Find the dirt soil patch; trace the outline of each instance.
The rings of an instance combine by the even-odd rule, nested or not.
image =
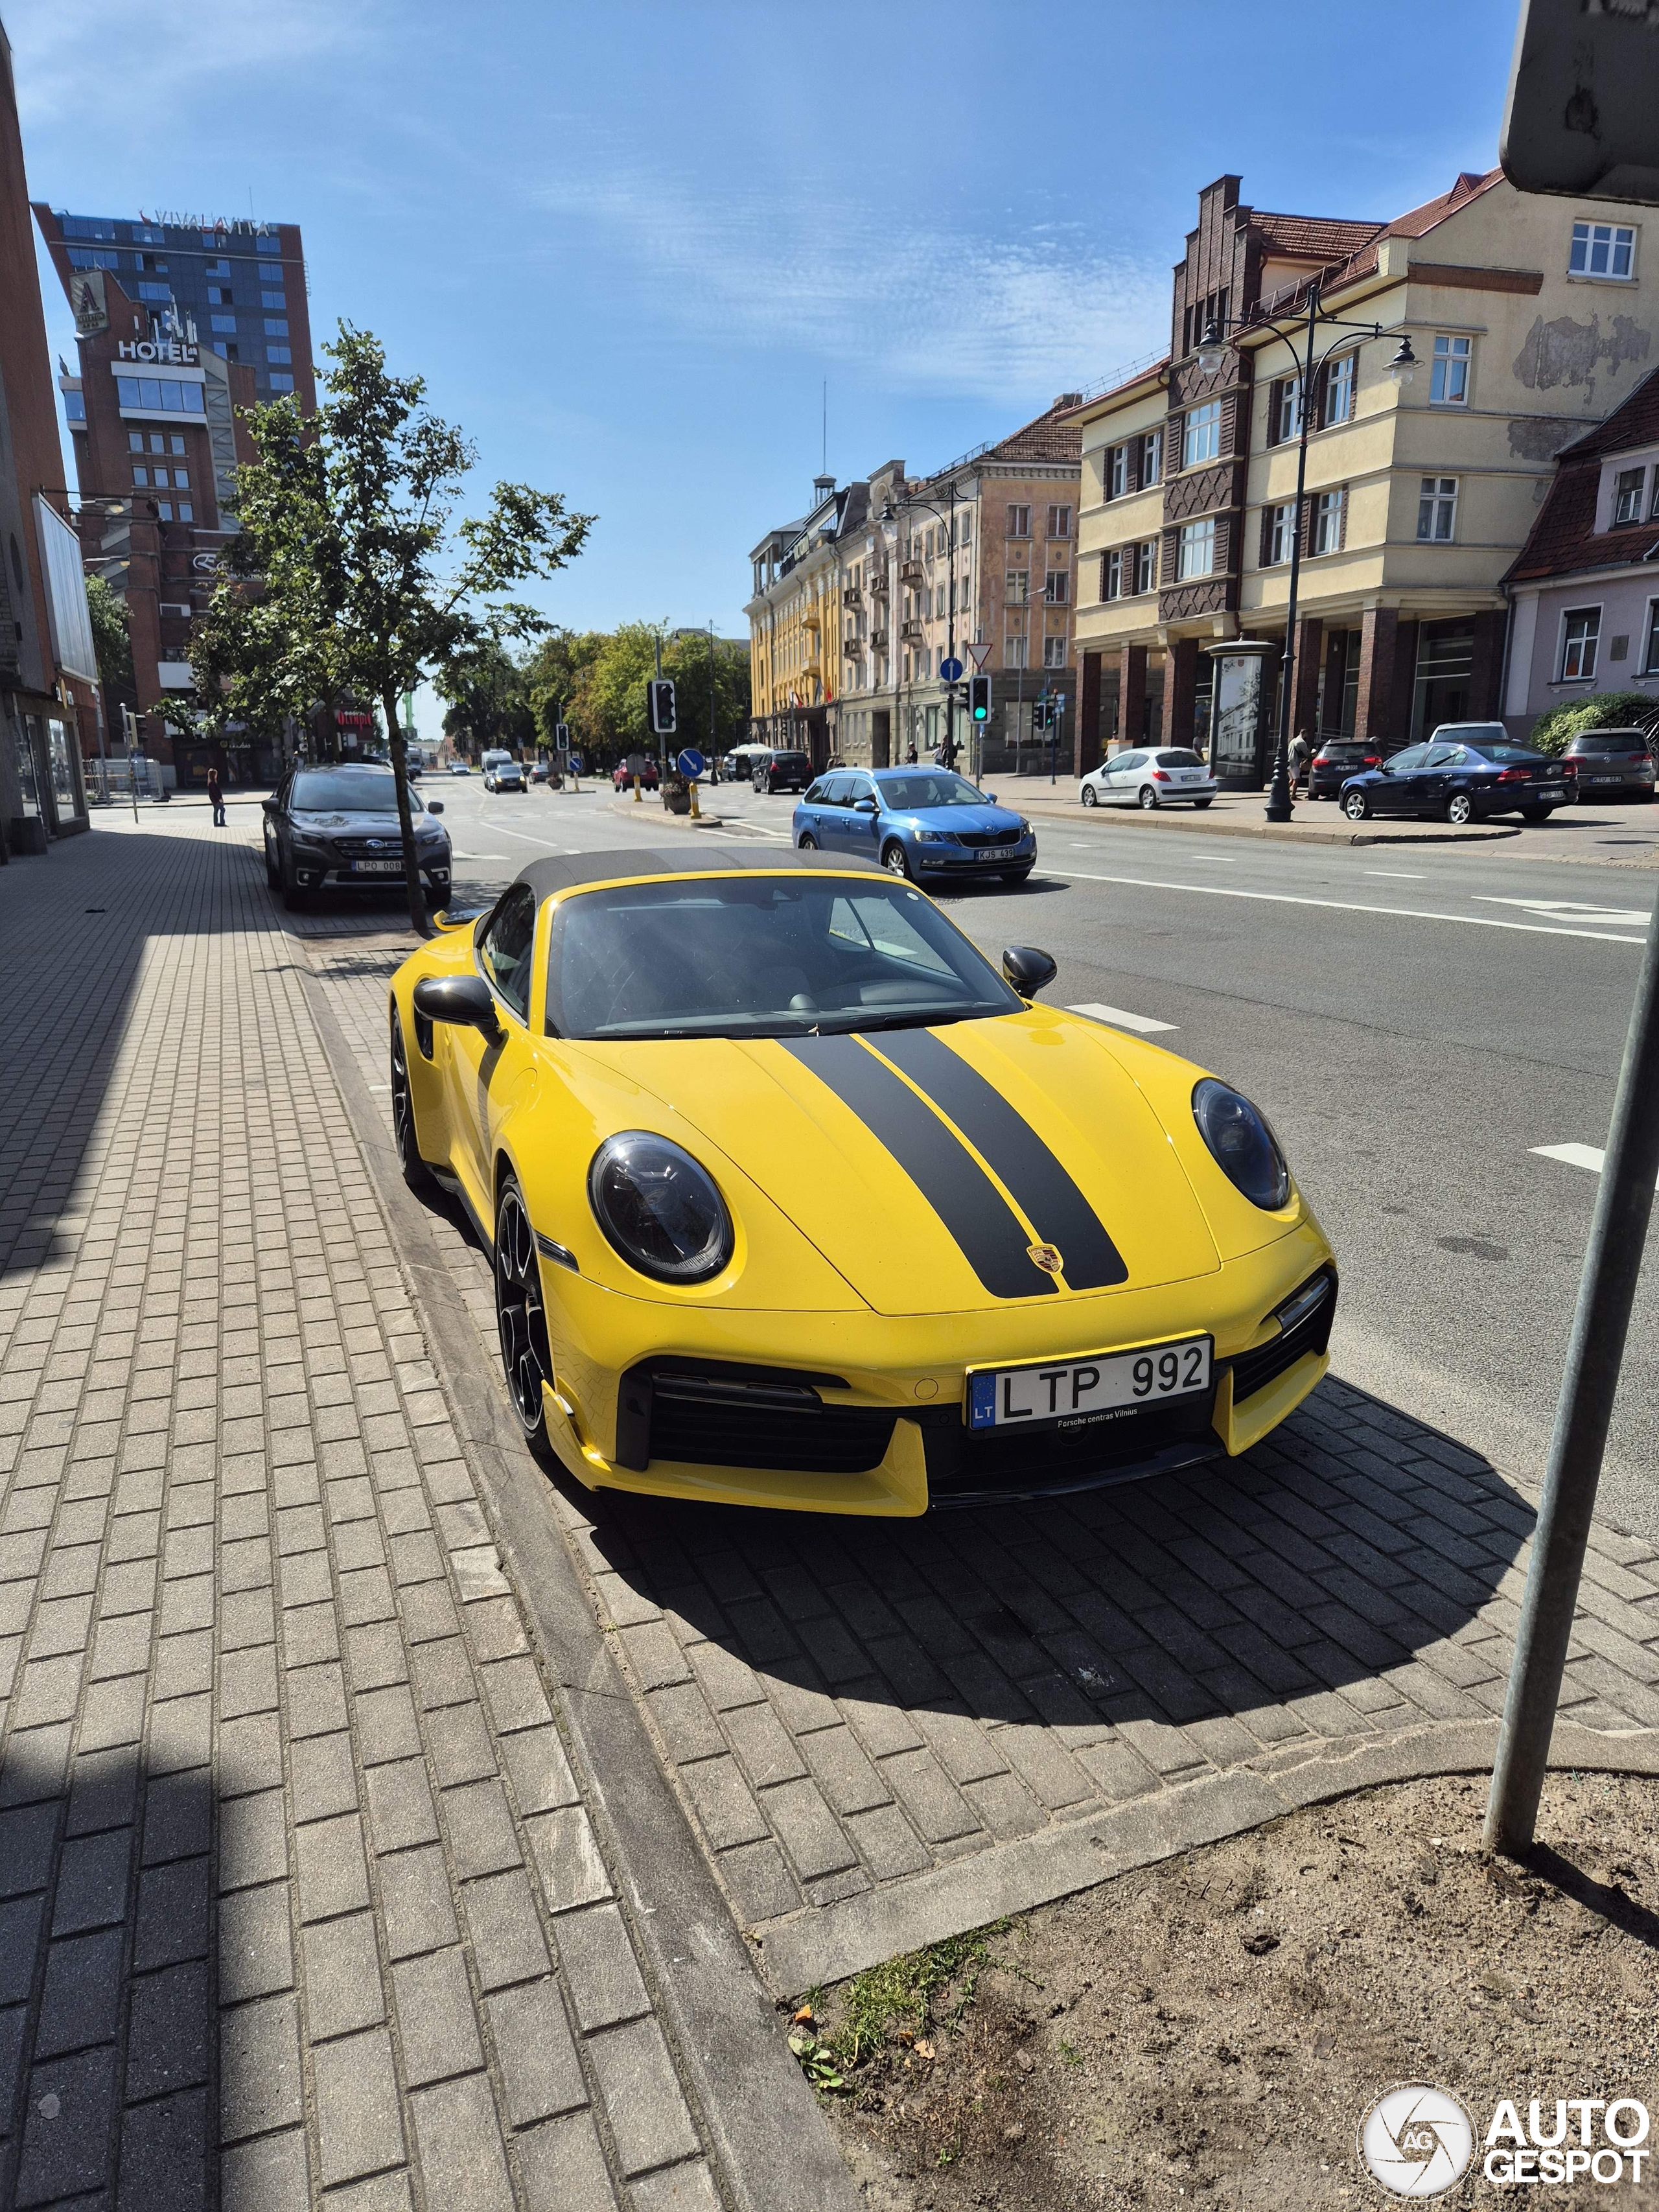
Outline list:
[[[1526,1867],[1484,1857],[1479,1844],[1485,1784],[1440,1778],[1376,1790],[1126,1875],[971,1939],[958,1939],[821,1993],[790,2030],[872,2212],[1077,2212],[1077,2208],[1236,2208],[1276,2212],[1388,2203],[1356,2160],[1356,2127],[1373,2098],[1401,2081],[1438,2084],[1462,2098],[1482,2138],[1500,2099],[1540,2100],[1547,2133],[1557,2099],[1636,2097],[1659,2118],[1659,1783],[1585,1775],[1550,1778],[1538,1827],[1547,1844]],[[1611,2185],[1501,2186],[1481,2179],[1480,2150],[1468,2176],[1437,2204],[1659,2207],[1659,2174]]]

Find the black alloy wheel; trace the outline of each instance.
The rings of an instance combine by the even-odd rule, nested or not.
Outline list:
[[[554,1379],[536,1241],[519,1186],[509,1177],[502,1190],[496,1216],[495,1269],[496,1312],[503,1364],[509,1395],[522,1430],[529,1443],[545,1446],[547,1438],[543,1384]]]
[[[1352,821],[1359,822],[1370,817],[1371,811],[1370,802],[1367,794],[1361,789],[1347,792],[1342,802],[1344,814]]]
[[[420,1154],[407,1057],[400,1017],[394,1012],[391,1024],[390,1059],[391,1095],[393,1137],[404,1182],[413,1191],[424,1194],[436,1188],[436,1177]]]
[[[1445,806],[1445,818],[1451,826],[1468,826],[1473,822],[1475,813],[1474,796],[1467,791],[1454,792],[1449,798]]]

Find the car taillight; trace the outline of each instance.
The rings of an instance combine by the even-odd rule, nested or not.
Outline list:
[[[1497,780],[1499,783],[1510,784],[1531,780],[1531,770],[1510,768],[1501,770]]]
[[[1152,777],[1153,781],[1168,782],[1172,780],[1170,775],[1160,769],[1156,769],[1152,771]]]
[[[1368,756],[1363,757],[1360,764],[1363,769],[1371,769],[1378,767],[1382,764],[1380,756]]]
[[[1563,758],[1559,764],[1560,771],[1565,776],[1576,776],[1578,771],[1578,762],[1575,759]]]

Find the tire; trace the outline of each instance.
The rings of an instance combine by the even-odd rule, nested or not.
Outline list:
[[[1522,822],[1535,825],[1547,823],[1554,809],[1548,806],[1530,806],[1521,809]]]
[[[911,881],[915,880],[908,854],[902,845],[896,838],[890,841],[881,853],[881,864],[889,872]]]
[[[1083,787],[1081,793],[1081,802],[1085,807],[1093,808],[1097,806],[1099,803],[1097,787],[1092,784],[1085,783]]]
[[[1154,787],[1150,784],[1144,784],[1138,789],[1137,802],[1140,809],[1147,811],[1157,811],[1160,804],[1159,797]]]
[[[498,1334],[508,1394],[523,1433],[532,1446],[548,1447],[543,1382],[552,1379],[552,1364],[536,1241],[517,1182],[509,1176],[503,1185],[496,1212],[494,1274]]]
[[[1474,821],[1475,807],[1473,795],[1467,792],[1455,792],[1449,796],[1445,804],[1444,815],[1447,823],[1453,826],[1468,826]]]
[[[437,1188],[435,1176],[420,1154],[407,1062],[407,1056],[400,1017],[394,1012],[391,1024],[390,1061],[392,1132],[404,1181],[411,1191],[425,1195]]]
[[[268,837],[264,843],[264,860],[268,887],[274,892],[280,890],[282,887],[281,866],[274,857],[271,842]]]
[[[1212,804],[1212,797],[1203,797],[1196,799],[1193,802],[1195,811],[1204,811]]]
[[[1370,818],[1372,811],[1370,799],[1364,790],[1348,792],[1341,800],[1342,810],[1348,819],[1357,822]]]
[[[811,832],[803,832],[798,841],[798,849],[807,851],[818,849],[817,842]]]
[[[1032,872],[1031,866],[1018,870],[1008,872],[1000,878],[1001,883],[1012,887],[1019,887],[1025,883]]]
[[[752,778],[752,787],[757,794],[764,794],[766,787],[765,781],[763,776],[757,775]]]

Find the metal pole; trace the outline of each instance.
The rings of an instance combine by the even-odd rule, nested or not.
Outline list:
[[[957,485],[954,477],[950,485],[949,517],[947,526],[947,656],[954,662],[956,653],[955,637],[956,595],[954,563],[956,547],[954,527],[954,511],[957,497]],[[946,768],[954,769],[956,764],[956,747],[954,737],[954,711],[956,698],[956,685],[953,678],[946,686]]]
[[[1271,783],[1265,817],[1273,823],[1288,823],[1294,815],[1289,781],[1288,754],[1296,665],[1295,630],[1297,615],[1306,465],[1315,367],[1315,347],[1319,307],[1319,287],[1316,280],[1310,288],[1304,368],[1298,396],[1299,427],[1297,471],[1287,606],[1285,648],[1282,665],[1280,710]]]
[[[1606,1442],[1659,1173],[1659,915],[1650,927],[1618,1083],[1608,1140],[1568,1348],[1489,1797],[1483,1838],[1488,1850],[1520,1856],[1532,1843]]]

